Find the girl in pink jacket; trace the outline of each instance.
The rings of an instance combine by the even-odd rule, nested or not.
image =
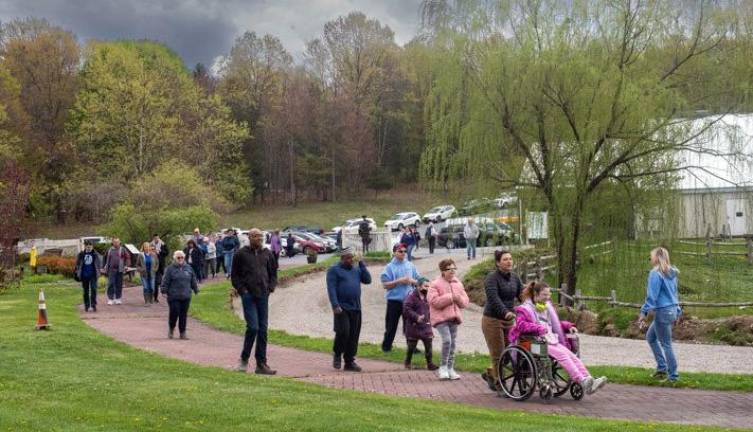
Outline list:
[[[593,394],[606,383],[607,377],[593,378],[580,359],[572,352],[570,343],[565,336],[566,332],[577,333],[577,328],[571,323],[567,321],[560,321],[557,312],[551,302],[551,289],[545,282],[530,282],[521,294],[524,303],[515,308],[516,314],[516,322],[509,335],[510,343],[516,343],[520,336],[525,335],[539,336],[547,341],[549,356],[555,359],[567,372],[573,381],[580,383],[587,394]]]
[[[454,356],[456,344],[457,329],[462,320],[461,310],[468,306],[469,300],[461,281],[456,278],[457,267],[453,259],[445,259],[438,264],[442,275],[433,281],[428,292],[428,297],[431,324],[436,328],[442,340],[442,349],[441,362],[439,370],[439,378],[443,380],[449,379],[454,380],[460,379],[460,375],[454,371]]]

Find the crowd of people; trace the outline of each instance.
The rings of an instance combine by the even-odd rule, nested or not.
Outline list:
[[[180,339],[187,339],[186,322],[192,294],[199,294],[199,282],[210,275],[214,278],[222,265],[241,301],[247,327],[237,369],[246,372],[253,349],[256,374],[275,375],[267,360],[269,297],[276,289],[278,265],[281,248],[279,231],[272,234],[271,248],[264,248],[264,233],[255,227],[249,231],[248,244],[242,246],[235,232],[228,230],[221,237],[203,236],[197,228],[183,250],[174,251],[172,263],[166,267],[168,247],[156,234],[150,242],[143,243],[134,265],[142,280],[145,306],[158,301],[158,293],[165,295],[169,306],[168,337],[172,339],[177,324]],[[391,352],[401,319],[407,348],[404,367],[410,369],[420,341],[423,345],[427,369],[437,372],[439,380],[457,380],[462,378],[455,369],[455,354],[463,312],[470,301],[464,287],[457,275],[457,264],[449,258],[439,261],[440,275],[431,281],[421,275],[410,259],[412,247],[411,242],[400,242],[393,247],[393,256],[380,275],[386,303],[384,332],[381,348],[383,352]],[[606,377],[594,378],[576,354],[569,334],[577,334],[578,330],[571,322],[560,320],[551,299],[551,289],[545,282],[537,281],[525,285],[514,271],[513,255],[508,251],[496,251],[494,257],[496,269],[488,274],[485,280],[486,299],[481,324],[491,363],[482,376],[491,390],[501,393],[498,363],[506,346],[517,343],[523,335],[532,335],[546,341],[549,354],[587,394],[592,394],[606,383]],[[372,284],[372,277],[364,261],[357,256],[351,247],[339,250],[339,262],[329,268],[326,274],[327,292],[333,315],[333,368],[356,372],[363,370],[356,361],[362,322],[361,305],[362,285]],[[655,316],[647,332],[647,339],[657,362],[655,378],[675,382],[679,377],[676,358],[672,349],[672,326],[681,314],[677,289],[678,270],[670,265],[668,250],[656,247],[651,253],[652,269],[649,274],[646,300],[638,319],[642,325],[651,311]],[[76,277],[82,283],[85,312],[96,311],[97,275],[107,275],[107,305],[122,305],[123,274],[130,270],[131,256],[116,237],[105,255],[101,257],[88,242],[76,261]],[[435,330],[442,341],[438,366],[433,359],[433,340]],[[413,228],[402,235],[408,239],[416,233]],[[468,259],[474,259],[475,249],[468,247]]]

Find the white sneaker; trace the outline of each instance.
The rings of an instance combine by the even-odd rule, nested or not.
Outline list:
[[[599,390],[602,387],[607,383],[607,377],[602,376],[596,379],[592,379],[592,383],[591,387],[587,393],[592,394]]]
[[[440,380],[448,380],[450,379],[449,372],[447,366],[440,366],[438,374]]]
[[[120,299],[115,299],[115,303],[116,305],[120,305],[122,304],[122,300]]]
[[[591,394],[594,381],[594,379],[590,376],[581,381],[580,384],[586,394]]]
[[[461,379],[461,375],[458,374],[454,369],[455,368],[450,368],[448,371],[449,379],[452,380],[457,380]]]
[[[108,298],[107,305],[112,305],[114,304],[113,300],[109,299]]]

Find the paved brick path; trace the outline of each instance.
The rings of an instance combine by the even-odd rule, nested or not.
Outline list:
[[[720,426],[741,428],[753,426],[753,393],[721,392],[609,384],[596,395],[577,402],[567,396],[545,405],[535,394],[529,401],[520,403],[499,398],[490,392],[477,374],[465,374],[461,381],[438,381],[433,373],[423,370],[406,371],[398,364],[364,359],[358,361],[366,372],[358,374],[337,371],[331,368],[331,355],[269,345],[268,353],[269,363],[281,375],[330,387],[447,401],[500,409],[523,410],[593,417]],[[242,344],[242,337],[214,330],[195,320],[189,320],[188,329],[189,341],[166,339],[167,308],[164,302],[150,307],[141,306],[141,288],[125,288],[125,305],[117,306],[101,305],[97,314],[81,312],[82,318],[92,327],[109,336],[139,348],[166,356],[204,365],[231,368],[235,366]]]

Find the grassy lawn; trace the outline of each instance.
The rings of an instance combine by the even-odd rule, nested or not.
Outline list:
[[[36,285],[31,285],[0,295],[0,313],[3,325],[0,346],[0,431],[187,431],[199,430],[394,431],[406,430],[427,431],[446,430],[449,424],[455,430],[484,431],[510,430],[523,431],[590,431],[659,429],[670,431],[713,431],[722,429],[544,415],[476,408],[451,404],[330,389],[279,377],[269,378],[198,366],[140,351],[101,335],[80,321],[75,305],[81,300],[76,284],[60,283],[55,286],[45,286],[53,330],[46,332],[33,331],[36,308]],[[216,285],[209,293],[219,293],[221,287]]]
[[[202,295],[195,298],[192,302],[190,313],[196,318],[217,329],[243,335],[245,323],[230,310],[228,300],[229,283],[223,282],[214,284],[207,284],[202,287]],[[679,386],[690,388],[722,390],[753,391],[753,375],[689,373],[683,373]],[[610,382],[626,384],[651,385],[661,385],[649,377],[654,371],[650,369],[615,366],[595,366],[588,369],[595,375],[608,375]],[[327,338],[292,335],[282,331],[271,330],[269,337],[270,343],[290,347],[320,352],[331,353],[332,340]],[[378,344],[360,343],[358,353],[359,357],[398,362],[403,362],[405,355],[405,349],[395,348],[391,353],[383,353]],[[459,354],[456,358],[456,365],[458,370],[481,373],[490,364],[488,354]],[[424,365],[424,359],[414,355],[414,365]],[[280,278],[288,278],[287,270],[282,270]]]

